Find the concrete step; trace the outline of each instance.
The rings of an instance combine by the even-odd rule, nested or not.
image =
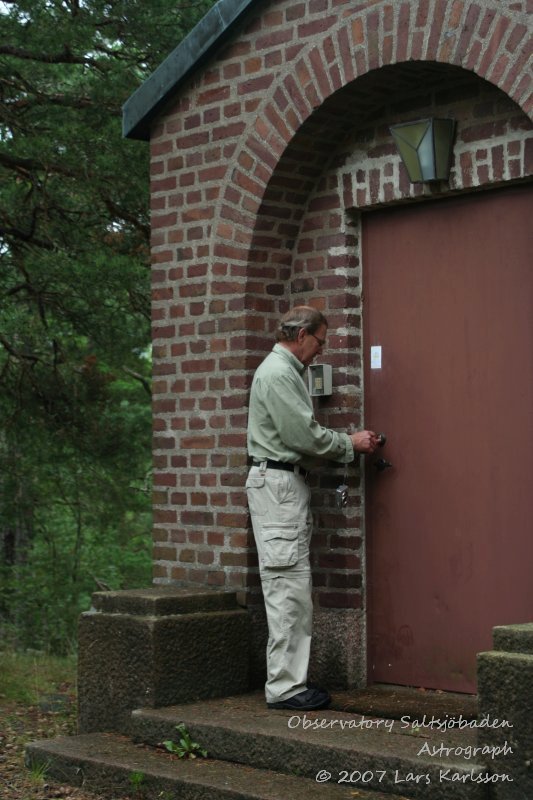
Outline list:
[[[404,796],[370,792],[350,784],[320,783],[310,779],[207,758],[183,760],[162,750],[136,744],[126,737],[115,734],[94,733],[33,742],[26,747],[26,763],[29,768],[45,765],[49,776],[72,785],[83,785],[85,789],[99,792],[114,798],[118,796],[138,797],[145,800],[251,800],[355,800],[406,800]]]
[[[214,759],[238,763],[276,772],[302,776],[314,782],[319,775],[335,784],[344,779],[353,791],[370,790],[393,794],[400,793],[409,798],[431,798],[435,800],[486,800],[490,786],[486,759],[474,758],[472,749],[477,743],[477,731],[470,727],[445,731],[427,727],[429,721],[422,719],[385,720],[336,710],[319,711],[296,714],[290,711],[273,711],[266,708],[262,691],[256,693],[156,709],[142,709],[132,712],[134,739],[155,745],[167,739],[177,740],[176,724],[184,723],[191,735]]]

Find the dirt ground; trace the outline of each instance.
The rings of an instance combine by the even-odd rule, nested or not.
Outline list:
[[[24,747],[27,742],[44,738],[52,738],[59,735],[69,735],[75,733],[76,722],[74,700],[65,695],[61,695],[52,702],[42,703],[40,707],[29,706],[19,703],[7,702],[0,697],[0,800],[111,800],[82,789],[58,784],[46,776],[33,773],[24,767]],[[50,710],[57,707],[61,710]]]

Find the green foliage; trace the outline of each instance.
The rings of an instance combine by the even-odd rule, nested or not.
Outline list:
[[[169,753],[170,752],[176,755],[180,758],[194,759],[198,756],[207,757],[207,751],[200,746],[197,742],[192,741],[191,736],[183,722],[175,726],[180,735],[178,744],[171,740],[167,740],[162,743]]]
[[[36,705],[43,696],[52,694],[57,691],[58,687],[75,686],[76,676],[76,661],[74,657],[63,658],[41,654],[17,652],[10,650],[0,651],[0,699],[10,701]]]
[[[139,771],[135,771],[129,774],[129,781],[134,791],[138,791],[142,786],[145,781],[146,776],[143,772]]]
[[[48,771],[50,767],[51,763],[50,761],[44,761],[43,763],[37,764],[32,767],[29,773],[30,781],[34,784],[40,787],[44,782],[47,776]]]
[[[57,653],[67,652],[74,641],[77,615],[88,605],[91,592],[106,585],[113,589],[146,585],[150,580],[150,371],[148,144],[121,139],[121,105],[208,9],[212,1],[140,0],[11,0],[0,5],[0,399],[0,630],[21,646],[42,648]]]

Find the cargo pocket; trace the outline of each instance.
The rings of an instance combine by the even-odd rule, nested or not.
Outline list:
[[[266,568],[285,568],[295,565],[298,559],[298,527],[297,523],[288,523],[279,522],[275,523],[264,523],[262,527],[263,553],[263,566]]]

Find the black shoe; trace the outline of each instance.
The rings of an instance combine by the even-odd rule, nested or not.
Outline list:
[[[288,709],[298,711],[302,711],[324,709],[328,707],[332,699],[327,691],[314,688],[309,688],[285,700],[273,703],[267,703],[268,708],[275,709]]]

